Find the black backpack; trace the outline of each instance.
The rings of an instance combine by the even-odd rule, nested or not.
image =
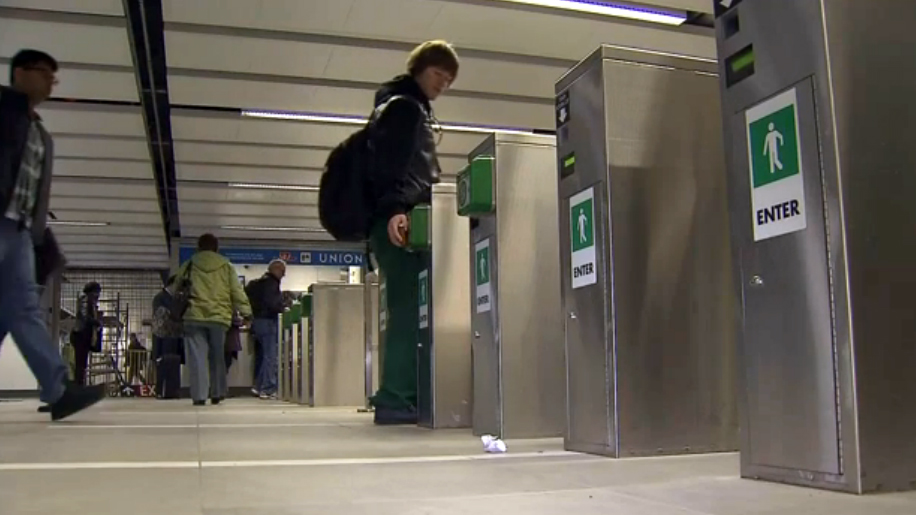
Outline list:
[[[332,150],[326,161],[320,183],[318,206],[321,225],[338,241],[361,242],[369,238],[375,201],[370,180],[371,154],[370,138],[371,123],[352,134]]]

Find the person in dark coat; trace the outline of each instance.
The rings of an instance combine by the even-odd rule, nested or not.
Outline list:
[[[278,385],[279,336],[278,327],[278,316],[286,310],[280,285],[286,271],[286,264],[281,260],[273,260],[264,276],[251,282],[246,288],[253,309],[252,332],[256,341],[256,352],[260,352],[260,360],[256,355],[256,380],[252,391],[262,399],[276,399]]]
[[[430,203],[433,184],[439,182],[440,168],[437,156],[437,124],[430,104],[449,88],[457,76],[459,63],[455,50],[445,41],[431,41],[422,44],[411,53],[407,63],[407,72],[382,85],[375,97],[376,117],[372,134],[373,152],[372,173],[376,206],[370,240],[371,249],[387,279],[387,302],[389,317],[380,388],[370,401],[375,408],[375,423],[380,424],[415,424],[417,420],[417,363],[419,274],[424,267],[425,257],[422,253],[406,251],[405,247],[409,221],[407,214],[417,205]]]
[[[83,289],[83,293],[77,298],[76,324],[71,333],[70,340],[74,350],[75,360],[75,384],[84,385],[88,381],[87,373],[88,363],[91,352],[101,352],[102,323],[101,314],[99,307],[99,302],[102,289],[100,284],[96,282],[88,282]]]

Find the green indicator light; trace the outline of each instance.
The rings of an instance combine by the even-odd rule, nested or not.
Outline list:
[[[575,157],[574,155],[565,159],[564,163],[564,167],[570,167],[574,165],[575,165]]]
[[[734,72],[739,72],[750,66],[753,66],[755,62],[755,58],[753,48],[748,48],[744,54],[736,56],[731,62],[731,67]]]

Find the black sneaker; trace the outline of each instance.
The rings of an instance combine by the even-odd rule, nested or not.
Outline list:
[[[51,406],[52,405],[48,404],[47,405],[43,405],[38,408],[37,411],[39,413],[50,413],[51,411]]]
[[[222,398],[218,398],[218,397],[216,398],[212,398],[211,400],[211,404],[214,405],[219,405],[222,400]]]
[[[71,385],[67,387],[62,397],[50,406],[50,410],[53,421],[59,421],[71,416],[92,406],[101,401],[105,396],[105,386],[101,385],[89,387]]]
[[[416,425],[418,422],[418,416],[417,411],[413,408],[402,408],[398,409],[381,407],[376,407],[374,414],[374,423],[377,425]]]
[[[206,400],[196,400],[192,402],[194,406],[205,406],[206,404]]]

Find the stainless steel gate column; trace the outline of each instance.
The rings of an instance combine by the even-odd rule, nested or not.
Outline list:
[[[848,0],[741,1],[715,3],[728,168],[728,178],[737,290],[743,300],[740,334],[741,468],[742,476],[854,492],[907,489],[916,487],[916,287],[916,246],[911,242],[916,220],[916,111],[912,108],[916,73],[916,3]]]
[[[428,266],[420,275],[420,289],[425,289],[428,295],[421,294],[419,310],[427,313],[427,319],[420,322],[420,340],[418,350],[418,423],[421,427],[435,428],[454,428],[470,426],[471,404],[471,360],[470,307],[467,301],[469,296],[468,233],[468,220],[458,217],[456,209],[456,188],[454,184],[434,184],[430,218],[431,250],[428,254]]]
[[[312,406],[335,406],[358,407],[363,406],[365,401],[365,366],[364,295],[363,286],[359,284],[318,284],[309,286],[312,297],[312,315],[310,327],[309,356],[309,377]]]
[[[563,318],[560,301],[560,289],[557,214],[557,175],[555,138],[551,136],[494,134],[471,153],[469,167],[459,175],[459,212],[471,218],[470,250],[470,302],[474,340],[474,407],[473,426],[475,434],[493,434],[505,438],[562,437],[566,426],[566,380]]]
[[[568,369],[568,449],[620,457],[724,451],[737,449],[735,378],[736,301],[732,279],[716,62],[603,46],[563,77],[556,86],[561,266]]]

